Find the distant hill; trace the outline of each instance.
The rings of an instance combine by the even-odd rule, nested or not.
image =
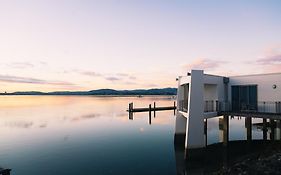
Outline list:
[[[126,90],[122,90],[106,89],[102,89],[86,91],[60,91],[50,92],[30,91],[17,92],[9,93],[0,93],[0,95],[176,95],[177,91],[177,89],[175,88],[164,88],[160,89],[146,89]]]

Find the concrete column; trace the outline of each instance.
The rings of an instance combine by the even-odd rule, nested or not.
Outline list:
[[[226,146],[228,145],[229,137],[229,116],[225,115],[223,117],[223,145]]]
[[[281,129],[281,125],[280,120],[276,120],[276,124],[275,133],[275,138],[276,140],[280,140],[281,136],[280,133]]]
[[[263,119],[263,140],[267,140],[267,133],[268,132],[267,125],[267,119]]]
[[[183,145],[184,148],[185,143],[185,139],[187,123],[187,118],[178,112],[176,116],[176,121],[175,132],[174,143],[177,145]]]
[[[185,148],[188,149],[201,148],[205,147],[204,130],[204,102],[203,98],[204,90],[204,81],[203,77],[204,75],[202,70],[192,70],[191,74],[191,78],[189,92],[188,108],[187,127],[186,131]]]
[[[275,127],[275,123],[273,119],[270,119],[270,131],[271,129],[270,136],[270,140],[273,141],[274,141],[275,135],[274,131]]]

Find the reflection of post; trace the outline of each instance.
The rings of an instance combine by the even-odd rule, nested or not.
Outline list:
[[[268,132],[267,127],[267,119],[264,118],[263,121],[263,140],[267,140],[267,130]]]
[[[229,138],[229,117],[228,115],[224,115],[223,118],[223,145],[226,146],[227,146]]]
[[[154,119],[156,116],[156,103],[154,101]]]
[[[247,136],[247,141],[250,142],[251,142],[252,138],[252,118],[250,117],[246,117],[245,120],[245,124]]]
[[[275,126],[274,125],[275,123],[273,119],[270,119],[270,131],[271,129],[270,136],[270,140],[274,141],[274,130]]]
[[[151,126],[151,104],[149,104],[149,123]]]
[[[129,112],[129,120],[133,120],[133,112]]]

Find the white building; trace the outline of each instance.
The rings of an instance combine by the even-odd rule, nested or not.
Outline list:
[[[178,114],[176,122],[175,136],[180,135],[185,135],[185,147],[189,149],[205,147],[204,124],[204,119],[225,115],[244,115],[248,114],[252,116],[264,118],[262,116],[277,115],[281,116],[281,73],[251,75],[226,77],[206,74],[201,70],[193,70],[186,76],[180,76],[178,79],[178,87],[177,102]]]

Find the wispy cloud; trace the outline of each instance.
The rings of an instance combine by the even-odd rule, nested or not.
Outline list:
[[[281,70],[281,54],[275,54],[256,60],[256,64],[260,66],[262,66],[263,72],[268,73],[276,72],[280,72]]]
[[[80,74],[89,76],[96,77],[102,76],[102,74],[92,71],[81,71]]]
[[[106,80],[111,81],[116,81],[123,80],[121,78],[113,77],[105,77]]]
[[[13,63],[8,63],[7,66],[13,68],[22,69],[29,68],[33,68],[34,66],[35,65],[29,62],[11,62]]]
[[[208,59],[197,59],[192,62],[187,64],[186,64],[182,66],[185,70],[197,69],[208,70],[215,70],[215,69],[223,64],[228,63],[225,61],[216,60]]]
[[[277,55],[272,55],[264,58],[258,59],[256,62],[259,64],[263,65],[276,64],[281,64],[281,54],[275,54]]]
[[[39,79],[27,77],[23,77],[7,75],[0,75],[0,81],[2,82],[19,83],[36,84],[41,84],[58,85],[64,85],[62,86],[67,85],[67,86],[76,85],[74,84],[69,82],[61,81],[54,81]]]

